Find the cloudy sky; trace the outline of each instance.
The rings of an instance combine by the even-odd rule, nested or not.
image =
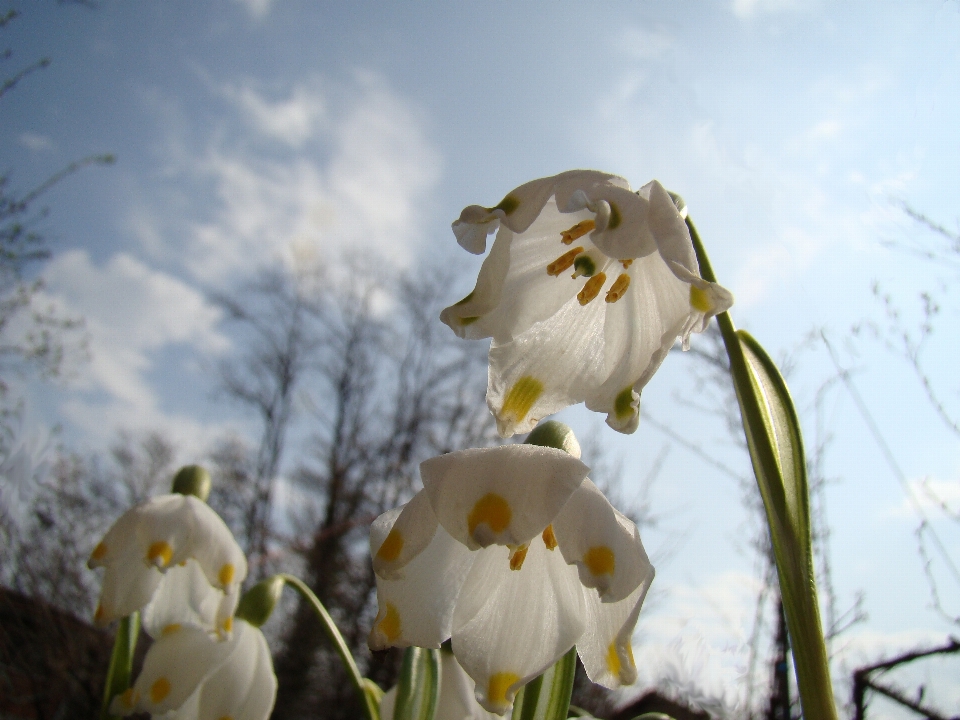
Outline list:
[[[922,290],[935,293],[942,310],[922,356],[938,394],[958,416],[956,267],[924,261],[889,245],[936,240],[899,208],[903,202],[960,233],[960,6],[956,0],[809,2],[790,0],[420,3],[316,3],[300,0],[126,2],[102,0],[95,9],[47,2],[10,2],[23,16],[3,30],[6,75],[46,55],[53,63],[1,99],[2,166],[15,188],[30,188],[70,161],[99,151],[117,154],[115,166],[90,168],[58,185],[45,198],[52,211],[43,224],[56,254],[45,269],[48,301],[87,321],[90,359],[77,363],[69,386],[26,388],[36,422],[61,425],[71,442],[103,447],[119,429],[162,428],[191,448],[244,421],[210,399],[210,367],[232,345],[206,292],[229,287],[254,266],[307,254],[336,262],[347,253],[413,269],[428,254],[459,254],[448,226],[465,204],[491,204],[524,181],[581,166],[618,173],[637,187],[654,177],[685,197],[720,279],[738,298],[732,315],[778,358],[790,358],[790,382],[804,418],[807,443],[828,439],[823,468],[834,585],[841,610],[862,593],[869,618],[837,641],[836,674],[899,649],[940,641],[956,630],[933,611],[914,532],[925,516],[960,564],[960,535],[924,488],[960,507],[960,442],[935,414],[910,366],[883,342],[887,320],[873,288],[890,295],[906,328],[917,328]],[[623,463],[629,497],[662,456],[649,498],[661,521],[644,539],[658,563],[657,582],[637,640],[643,680],[700,677],[696,692],[734,706],[740,697],[758,579],[738,482],[643,420],[636,436],[602,439]],[[720,422],[704,414],[693,362],[673,356],[644,394],[645,412],[737,473],[747,467]],[[931,670],[928,697],[954,709],[960,702],[957,665]],[[960,587],[935,557],[947,609],[960,614]],[[593,433],[597,419],[576,411],[564,416],[580,434]],[[841,383],[820,333],[829,339],[853,384]],[[873,434],[850,390],[851,386],[877,426]],[[902,717],[878,699],[876,717]]]

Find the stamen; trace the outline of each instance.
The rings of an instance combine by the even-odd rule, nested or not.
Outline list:
[[[605,273],[601,272],[589,279],[585,284],[577,297],[580,304],[584,306],[597,297],[606,279]]]
[[[557,276],[574,265],[577,255],[584,252],[584,248],[579,246],[574,248],[558,258],[547,266],[547,274],[551,276]]]
[[[557,547],[557,543],[552,526],[552,523],[545,528],[542,534],[543,541],[548,550],[553,550]]]
[[[626,260],[621,260],[621,264],[623,265],[624,269],[628,269],[632,264],[635,261],[632,259],[624,259]]]
[[[561,243],[568,245],[575,240],[587,234],[595,228],[595,220],[589,219],[580,222],[565,231],[561,231]]]
[[[522,567],[529,548],[527,544],[515,547],[517,548],[512,550],[509,563],[511,571],[519,571]]]
[[[605,299],[607,303],[613,303],[620,299],[626,291],[630,283],[631,278],[628,274],[624,273],[619,275],[617,279],[607,293]]]

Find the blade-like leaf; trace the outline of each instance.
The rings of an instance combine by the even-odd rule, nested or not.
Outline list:
[[[139,612],[135,612],[120,620],[117,628],[114,645],[108,667],[101,713],[102,720],[117,717],[109,714],[109,708],[113,698],[127,690],[131,685],[132,663],[140,627]]]
[[[784,379],[767,353],[747,332],[736,331],[729,312],[716,316],[728,356],[750,455],[767,515],[804,717],[831,720],[837,717],[818,603],[810,532],[809,497],[804,450],[798,417]],[[696,228],[687,218],[703,279],[712,282],[716,280]]]
[[[570,704],[577,658],[575,646],[556,663],[540,676],[529,682],[517,695],[514,705],[512,720],[566,720]]]
[[[395,720],[433,720],[435,715],[439,699],[441,677],[440,676],[440,658],[439,651],[409,646],[405,651],[402,663],[394,715]]]

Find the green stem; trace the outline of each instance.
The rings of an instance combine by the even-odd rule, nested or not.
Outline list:
[[[570,705],[577,660],[576,648],[574,646],[559,660],[543,674],[532,680],[523,687],[515,699],[512,720],[566,720]]]
[[[756,394],[749,390],[751,373],[744,351],[743,343],[747,343],[752,353],[767,362],[784,398],[790,396],[775,367],[761,347],[745,333],[738,333],[728,312],[717,314],[717,320],[728,356],[735,388],[771,535],[789,633],[802,709],[805,717],[813,719],[833,720],[837,718],[827,653],[822,630],[812,558],[812,541],[808,531],[803,538],[792,535],[776,507],[783,504],[784,497],[774,497],[773,493],[782,494],[783,488],[770,488],[761,481],[761,468],[769,468],[771,476],[781,464],[776,450],[761,432],[751,436],[750,428],[763,428],[766,422]],[[716,278],[701,239],[689,216],[687,222],[703,279],[716,283]],[[786,409],[795,427],[800,427],[791,401]],[[805,474],[802,489],[804,503],[808,502]]]
[[[285,573],[279,575],[285,583],[299,592],[301,596],[309,602],[321,621],[328,636],[333,643],[366,709],[369,720],[379,720],[379,709],[375,701],[368,692],[366,683],[345,641],[327,610],[310,588],[297,577]]]
[[[104,693],[100,716],[102,720],[111,720],[116,717],[109,713],[109,708],[113,698],[127,690],[131,686],[132,663],[140,625],[138,611],[120,620],[116,631],[115,640],[108,667],[104,687]]]

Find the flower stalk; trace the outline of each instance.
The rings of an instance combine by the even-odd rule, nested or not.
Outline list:
[[[350,676],[352,682],[361,698],[369,720],[380,720],[379,709],[379,699],[375,697],[359,670],[347,644],[326,608],[309,587],[297,577],[283,573],[278,576],[288,585],[295,589],[302,597],[308,601],[320,620]]]
[[[746,331],[737,331],[728,312],[721,312],[717,319],[727,353],[749,450],[767,516],[790,639],[803,715],[809,718],[836,720],[837,714],[819,608],[813,559],[806,464],[798,416],[785,382],[775,364],[761,346]],[[697,230],[688,216],[687,221],[703,279],[715,283],[715,276]]]
[[[140,627],[139,613],[135,612],[130,615],[121,619],[116,632],[114,645],[109,663],[104,686],[104,694],[100,716],[101,720],[112,720],[115,716],[110,714],[109,709],[113,698],[127,690],[131,684],[133,658]]]

